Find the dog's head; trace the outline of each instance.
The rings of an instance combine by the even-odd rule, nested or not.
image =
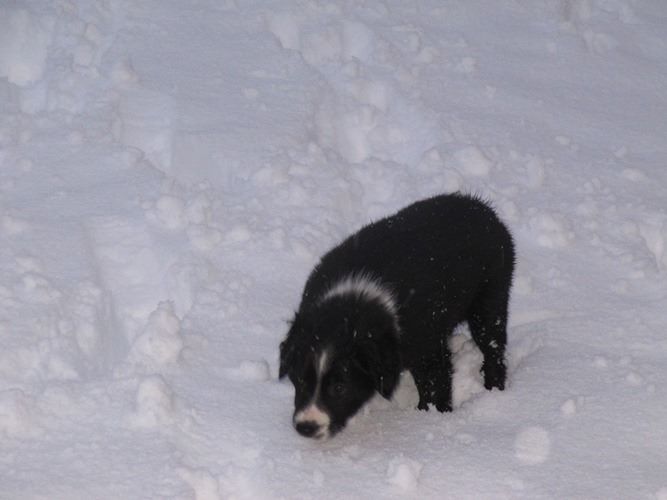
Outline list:
[[[391,397],[398,381],[400,368],[397,319],[380,304],[348,298],[337,297],[320,304],[311,310],[297,313],[285,340],[280,344],[280,379],[287,375],[295,387],[295,407],[293,422],[296,429],[303,436],[317,438],[331,437],[344,428],[348,420],[377,392],[387,399]]]

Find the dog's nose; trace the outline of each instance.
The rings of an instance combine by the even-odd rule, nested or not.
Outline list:
[[[319,429],[319,425],[314,422],[310,421],[300,422],[296,423],[295,427],[298,433],[306,437],[312,437],[316,434]]]

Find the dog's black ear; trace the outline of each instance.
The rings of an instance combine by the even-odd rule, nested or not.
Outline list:
[[[379,332],[367,332],[361,335],[361,339],[357,342],[355,356],[362,368],[369,372],[375,381],[375,389],[386,399],[390,399],[398,384],[400,373],[400,360],[397,334],[392,329]]]
[[[301,319],[298,313],[295,313],[294,319],[290,323],[290,327],[284,341],[280,343],[280,358],[279,379],[283,378],[288,374],[293,361],[295,346],[294,339],[295,333],[300,326],[301,322]]]
[[[280,358],[279,379],[283,378],[287,375],[291,361],[293,351],[293,347],[289,341],[289,336],[287,339],[280,343]]]

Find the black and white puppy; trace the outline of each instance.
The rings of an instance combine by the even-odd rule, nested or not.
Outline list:
[[[473,339],[483,354],[482,370],[486,389],[505,389],[506,370],[504,358],[509,297],[515,258],[513,241],[509,232],[490,207],[478,198],[457,194],[438,196],[414,203],[395,214],[366,226],[324,255],[307,280],[300,305],[285,339],[280,346],[280,378],[288,375],[295,388],[295,408],[293,422],[297,431],[306,437],[327,438],[339,432],[347,422],[377,391],[385,398],[391,398],[402,370],[410,370],[419,393],[418,409],[427,410],[432,403],[439,412],[451,411],[451,387],[452,367],[447,339],[457,324],[467,321]]]

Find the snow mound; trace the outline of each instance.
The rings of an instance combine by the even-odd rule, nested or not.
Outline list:
[[[0,435],[9,438],[27,438],[39,436],[43,430],[38,426],[35,418],[38,413],[34,399],[19,389],[12,389],[4,391],[0,391]]]
[[[150,315],[146,326],[132,346],[129,356],[131,362],[140,364],[150,370],[158,369],[166,365],[176,363],[183,347],[183,341],[180,330],[181,324],[179,318],[175,315],[173,304],[169,302],[160,302],[158,306]]]
[[[9,82],[22,87],[27,86],[41,79],[46,67],[48,50],[51,43],[55,21],[47,16],[37,16],[24,9],[8,7],[0,7],[0,77],[6,78]]]
[[[168,270],[175,260],[168,252],[165,256],[162,249],[154,242],[152,233],[145,222],[110,216],[92,218],[87,225],[92,250],[103,287],[108,290],[113,301],[114,321],[120,328],[121,339],[115,339],[118,343],[126,342],[131,344],[141,332],[156,304],[170,297],[165,292],[165,283],[169,274]]]
[[[282,12],[269,15],[266,21],[268,30],[277,38],[281,46],[285,49],[300,50],[301,46],[300,39],[299,21],[296,15],[288,12]]]
[[[564,417],[569,418],[575,415],[577,411],[577,405],[576,401],[572,399],[569,399],[563,403],[560,408],[561,413]]]
[[[547,248],[563,248],[568,246],[574,238],[574,234],[565,218],[559,214],[542,213],[531,217],[529,221],[529,225],[533,233],[538,244]]]
[[[71,295],[63,301],[64,309],[70,313],[61,319],[58,327],[62,335],[74,337],[82,358],[81,370],[90,373],[99,373],[110,366],[114,354],[108,343],[112,342],[110,328],[112,321],[111,305],[108,294],[96,284],[90,281],[84,281],[79,284]]]
[[[659,220],[656,219],[644,222],[639,225],[639,232],[645,243],[648,250],[654,257],[657,268],[661,270],[667,269],[667,224]]]
[[[135,147],[142,151],[149,162],[162,171],[167,173],[171,172],[172,160],[173,126],[172,122],[174,113],[172,99],[164,93],[153,91],[140,87],[131,87],[122,93],[118,107],[117,119],[113,127],[115,138],[126,145]]]
[[[268,362],[264,359],[256,361],[243,361],[238,367],[227,370],[229,377],[237,380],[252,381],[267,381],[270,377],[270,368]]]
[[[16,236],[26,231],[30,228],[29,224],[19,218],[15,216],[4,214],[0,219],[0,234],[9,237]]]
[[[418,485],[419,476],[423,466],[420,462],[406,457],[400,454],[389,462],[386,477],[388,483],[397,487],[401,490],[408,492],[416,489]]]
[[[454,153],[453,158],[454,162],[462,173],[477,177],[483,177],[488,175],[492,168],[493,163],[483,151],[477,147],[473,146],[468,146]]]
[[[173,195],[163,194],[156,201],[152,210],[147,213],[147,217],[164,227],[171,230],[183,229],[187,225],[186,206],[185,201],[179,197]]]
[[[452,353],[452,361],[454,368],[454,372],[452,384],[452,401],[454,407],[459,407],[464,402],[470,399],[475,395],[484,391],[483,379],[480,370],[482,363],[482,355],[474,342],[470,337],[463,334],[452,335],[449,341],[450,349]]]
[[[158,428],[172,424],[175,419],[173,401],[173,392],[164,379],[158,375],[152,375],[144,378],[140,381],[136,393],[136,401],[135,412],[129,415],[128,419],[130,426],[139,428],[150,429]]]
[[[549,433],[543,428],[536,426],[532,426],[521,430],[516,437],[514,445],[515,451],[515,456],[522,464],[529,465],[538,465],[544,463],[549,457],[551,446],[551,441]]]
[[[222,498],[219,491],[218,481],[206,470],[193,469],[182,467],[176,470],[181,478],[191,486],[194,491],[195,496],[195,500],[221,500]]]

